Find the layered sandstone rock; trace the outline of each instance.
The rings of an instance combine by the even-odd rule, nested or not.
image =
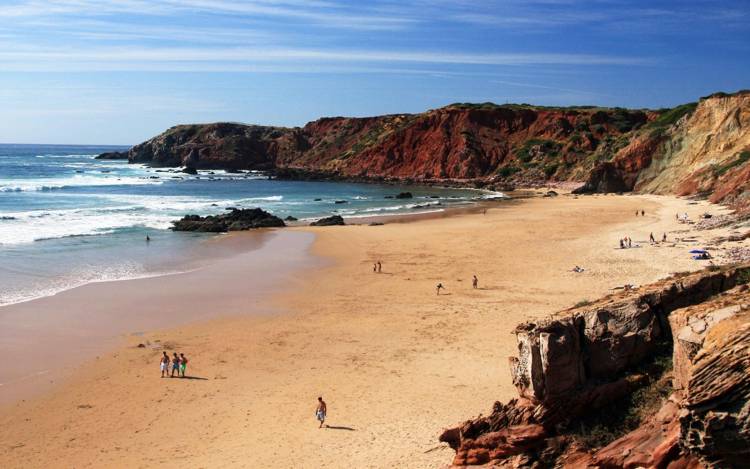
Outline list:
[[[619,151],[611,161],[601,162],[591,173],[586,183],[578,192],[603,192],[636,191],[646,193],[689,195],[708,195],[711,201],[732,204],[739,207],[750,206],[750,109],[750,91],[742,91],[732,95],[718,94],[702,99],[694,106],[683,106],[685,114],[669,127],[647,126],[633,136],[628,146]]]
[[[447,430],[439,438],[457,450],[453,465],[491,464],[510,467],[538,464],[571,467],[671,467],[701,467],[715,463],[735,468],[750,449],[750,311],[750,294],[745,284],[750,278],[750,265],[704,271],[675,277],[635,290],[608,296],[590,305],[561,312],[557,317],[539,324],[528,323],[517,327],[519,355],[510,359],[512,376],[521,397],[506,404],[496,403],[491,414]],[[643,420],[640,427],[595,450],[583,448],[567,429],[578,420],[607,410],[635,391],[662,383],[672,378],[675,391],[659,410]],[[672,342],[674,334],[674,376],[655,376],[647,364],[660,349]]]

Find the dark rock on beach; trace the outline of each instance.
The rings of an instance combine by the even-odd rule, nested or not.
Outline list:
[[[298,221],[298,218],[297,218],[293,216],[288,216],[283,220],[288,221]]]
[[[198,174],[197,170],[193,167],[185,167],[182,171],[183,173],[195,175]]]
[[[328,226],[345,225],[344,219],[339,215],[335,215],[323,218],[311,223],[310,226]]]
[[[259,208],[252,209],[234,209],[229,213],[212,216],[203,217],[196,215],[187,215],[180,220],[173,222],[173,231],[212,232],[240,231],[258,228],[277,227],[282,227],[286,225],[283,220]]]
[[[413,198],[413,196],[411,192],[401,192],[394,197],[397,199],[409,199]]]

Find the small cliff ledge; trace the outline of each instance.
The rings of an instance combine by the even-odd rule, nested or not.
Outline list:
[[[559,313],[557,317],[541,323],[525,323],[516,328],[519,356],[510,358],[511,373],[520,397],[505,404],[495,403],[492,413],[444,431],[439,438],[456,450],[453,466],[490,464],[494,467],[690,468],[711,467],[743,467],[750,455],[750,288],[750,264],[708,269],[697,273],[680,275],[637,289],[605,297],[595,303]]]

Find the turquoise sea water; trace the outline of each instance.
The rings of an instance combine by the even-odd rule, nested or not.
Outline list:
[[[150,168],[121,161],[94,160],[94,156],[105,151],[126,149],[121,147],[38,145],[0,145],[0,306],[51,294],[89,282],[157,275],[186,269],[186,259],[199,250],[209,235],[170,232],[171,222],[187,214],[219,214],[228,207],[260,207],[282,218],[291,215],[305,221],[336,213],[348,218],[438,211],[470,203],[478,198],[497,195],[467,190],[368,184],[269,180],[260,173],[247,172],[201,171],[194,176],[168,169]],[[404,200],[385,198],[407,190],[416,197]],[[144,241],[147,234],[153,239],[149,244]]]

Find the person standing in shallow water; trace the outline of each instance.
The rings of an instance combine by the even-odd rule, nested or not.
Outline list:
[[[180,359],[176,353],[177,352],[173,353],[172,364],[171,376],[169,377],[174,377],[176,371],[178,375],[179,378]]]
[[[170,361],[169,356],[168,356],[166,351],[163,351],[163,355],[161,358],[160,362],[161,378],[164,378],[169,372],[169,365]]]
[[[320,423],[319,428],[321,428],[324,424],[327,412],[327,406],[325,402],[322,397],[318,397],[318,404],[316,410],[316,418]]]

